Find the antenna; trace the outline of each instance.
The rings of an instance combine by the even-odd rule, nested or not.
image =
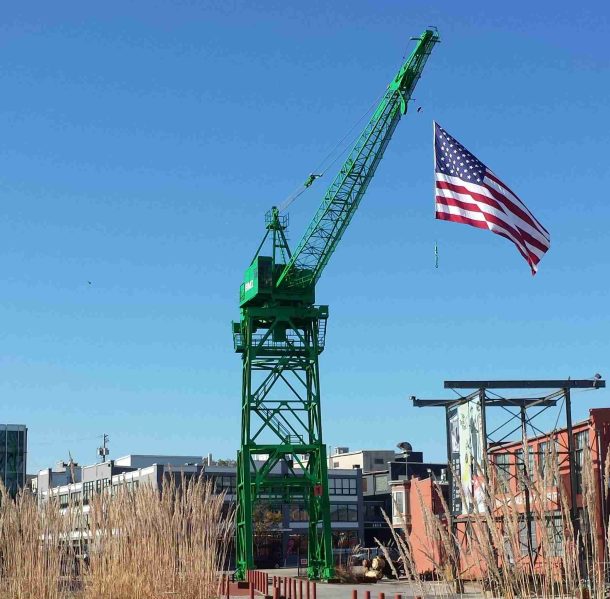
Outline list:
[[[109,441],[109,437],[105,432],[103,435],[103,442],[102,446],[97,449],[97,455],[101,457],[102,458],[102,462],[106,462],[106,456],[109,455],[109,450],[107,446],[107,445]]]

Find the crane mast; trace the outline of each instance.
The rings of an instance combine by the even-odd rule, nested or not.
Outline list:
[[[308,576],[313,579],[330,579],[334,573],[326,448],[323,442],[320,401],[319,356],[324,349],[328,306],[315,304],[315,285],[354,215],[401,117],[406,111],[409,100],[433,47],[439,40],[437,31],[427,28],[417,40],[416,47],[389,85],[379,104],[334,180],[295,251],[291,253],[285,234],[289,218],[274,207],[266,214],[266,233],[245,275],[240,288],[241,319],[233,324],[234,349],[242,355],[242,408],[241,443],[237,462],[236,575],[243,580],[247,571],[254,568],[252,512],[256,504],[271,510],[288,503],[298,513],[307,512],[309,522],[307,538]],[[260,254],[266,243],[271,245],[270,255]],[[284,525],[289,523],[284,509]],[[353,489],[348,482],[346,495]]]

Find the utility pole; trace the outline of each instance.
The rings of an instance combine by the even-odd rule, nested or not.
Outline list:
[[[103,435],[103,442],[102,446],[98,448],[97,453],[102,458],[102,462],[105,463],[106,461],[106,456],[109,455],[109,450],[107,446],[109,441],[109,435],[105,433]]]

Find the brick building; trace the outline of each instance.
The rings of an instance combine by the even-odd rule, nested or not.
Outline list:
[[[426,512],[441,520],[446,526],[447,520],[439,490],[445,500],[445,505],[448,498],[448,485],[445,479],[437,480],[431,476],[424,478],[413,477],[408,480],[395,481],[390,483],[392,496],[392,526],[402,534],[407,534],[413,549],[413,559],[417,573],[424,574],[435,572],[435,563],[441,563],[443,559],[443,548],[441,539],[431,539],[425,522],[426,518]]]
[[[521,560],[530,560],[535,570],[542,571],[546,560],[559,563],[564,555],[564,544],[567,537],[564,527],[567,516],[574,524],[574,530],[589,534],[598,544],[600,555],[604,555],[606,545],[608,516],[608,489],[604,480],[604,468],[610,445],[610,408],[590,409],[588,419],[574,424],[572,429],[575,497],[572,501],[568,435],[566,427],[528,439],[524,448],[522,440],[491,445],[487,450],[491,465],[490,484],[494,490],[495,509],[492,517],[500,529],[504,527],[501,506],[509,506],[514,511],[518,525],[518,550],[509,552],[509,564],[498,564],[504,568]],[[413,550],[413,555],[418,571],[422,574],[435,568],[429,556],[431,549],[437,562],[442,563],[442,543],[429,540],[424,525],[424,510],[447,523],[447,516],[431,479],[413,479],[391,483],[394,527],[402,529],[405,521]],[[485,560],[471,551],[469,536],[473,534],[473,527],[486,527],[485,518],[478,514],[457,516],[454,520],[454,531],[460,545],[460,570],[462,578],[476,578],[484,574]],[[584,466],[589,459],[593,476],[589,499],[583,497]],[[597,530],[591,534],[587,528],[591,522],[597,522]],[[448,494],[447,486],[440,485],[447,500]]]

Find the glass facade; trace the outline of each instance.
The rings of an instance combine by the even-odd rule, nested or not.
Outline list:
[[[27,434],[27,428],[22,425],[0,425],[0,479],[13,497],[19,489],[25,486],[26,476]]]

